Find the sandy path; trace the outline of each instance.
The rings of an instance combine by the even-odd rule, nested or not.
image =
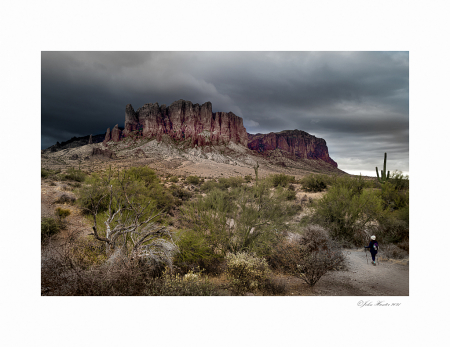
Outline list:
[[[353,249],[347,251],[347,258],[346,262],[347,270],[343,271],[334,271],[327,274],[321,278],[314,288],[310,288],[300,280],[291,278],[289,279],[290,295],[312,295],[335,296],[409,296],[409,265],[406,260],[402,261],[388,260],[390,261],[380,261],[378,266],[371,265],[370,252],[366,253],[370,264],[367,264],[366,255],[362,249]]]

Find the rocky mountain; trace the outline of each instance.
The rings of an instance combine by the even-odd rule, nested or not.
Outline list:
[[[124,129],[117,124],[112,129],[108,128],[105,135],[86,136],[81,138],[74,138],[61,144],[58,143],[44,151],[44,153],[57,151],[102,142],[103,151],[108,147],[109,152],[92,152],[92,156],[101,154],[113,159],[112,154],[116,144],[122,144],[126,138],[135,142],[144,139],[155,139],[158,143],[165,139],[170,139],[175,146],[197,148],[206,153],[214,151],[210,146],[224,146],[230,148],[237,145],[256,156],[268,158],[275,161],[278,165],[285,166],[284,158],[295,161],[306,159],[319,160],[337,168],[337,163],[329,157],[328,149],[325,140],[299,130],[287,130],[275,133],[263,134],[248,134],[243,124],[243,119],[231,112],[212,112],[212,105],[210,101],[201,105],[183,100],[178,100],[169,106],[152,103],[146,104],[135,111],[131,104],[126,105]],[[127,139],[124,149],[132,146]]]
[[[325,140],[296,129],[297,130],[287,130],[276,133],[272,132],[268,134],[248,134],[248,148],[249,148],[265,155],[269,154],[277,149],[281,150],[284,156],[290,157],[292,159],[319,159],[331,164],[335,167],[338,167],[337,163],[329,157],[328,149]]]
[[[150,103],[146,104],[135,111],[131,104],[127,104],[125,112],[125,126],[124,131],[120,133],[117,124],[111,133],[111,137],[106,136],[105,143],[111,140],[117,142],[123,137],[141,135],[145,137],[156,137],[160,142],[162,135],[167,135],[176,140],[190,140],[192,147],[198,146],[226,144],[230,142],[247,146],[247,133],[243,123],[243,119],[230,112],[212,112],[212,106],[211,102],[207,102],[202,105],[194,104],[190,101],[178,100],[169,106]]]
[[[70,139],[66,141],[62,142],[58,142],[54,145],[49,147],[42,152],[46,153],[51,152],[56,152],[65,149],[75,148],[89,144],[102,143],[100,142],[104,141],[105,135],[103,134],[99,134],[95,135],[88,135],[81,137],[73,137]]]

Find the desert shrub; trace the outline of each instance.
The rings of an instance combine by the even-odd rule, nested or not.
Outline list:
[[[219,189],[219,185],[216,181],[212,180],[211,180],[204,182],[201,186],[201,190],[204,191],[208,192],[214,189]]]
[[[244,179],[241,177],[230,177],[228,178],[220,178],[219,177],[218,182],[222,189],[226,188],[226,189],[230,187],[234,188],[239,187],[244,183]]]
[[[397,210],[404,208],[409,205],[409,190],[400,190],[396,189],[396,187],[390,180],[382,184],[381,191],[381,198],[383,201],[383,205],[384,209],[392,211]]]
[[[378,237],[377,238],[380,242],[387,243],[398,243],[408,239],[409,237],[409,229],[408,224],[404,221],[398,219],[395,213],[385,213],[381,219],[380,217],[377,233]]]
[[[383,217],[383,213],[382,202],[376,192],[368,191],[364,191],[360,194],[356,194],[354,190],[338,185],[331,187],[328,191],[317,203],[312,221],[330,230],[330,235],[335,239],[352,243],[359,245],[365,243],[365,236],[362,230],[368,230],[373,227],[379,219]]]
[[[214,247],[216,251],[225,254],[229,252],[235,253],[245,251],[255,252],[259,257],[271,252],[272,245],[287,227],[285,222],[297,212],[298,207],[286,201],[286,191],[281,188],[271,191],[268,184],[262,182],[258,186],[233,188],[229,191],[224,191],[217,189],[212,190],[207,196],[201,197],[182,208],[182,217],[185,227],[203,233]]]
[[[278,245],[269,260],[272,267],[303,279],[308,285],[313,286],[319,281],[321,277],[329,271],[338,268],[343,262],[345,258],[339,245],[328,237],[327,233],[322,227],[311,225],[304,228],[302,236],[285,240]]]
[[[140,181],[144,182],[145,186],[148,187],[155,184],[155,183],[159,183],[159,179],[154,170],[150,169],[149,167],[143,166],[141,167],[132,167],[124,171],[123,175],[129,176],[130,179],[134,181]]]
[[[169,178],[169,182],[176,183],[180,180],[179,179],[177,176],[173,176]]]
[[[405,239],[405,240],[397,244],[398,247],[403,250],[409,253],[409,239]]]
[[[71,211],[68,209],[63,209],[59,207],[55,209],[55,212],[56,216],[61,220],[65,218],[71,214]]]
[[[244,179],[246,183],[250,183],[252,181],[252,177],[251,175],[248,175],[244,176]]]
[[[81,183],[77,182],[69,182],[68,185],[75,188],[79,188],[81,187]]]
[[[390,177],[388,182],[389,182],[394,186],[396,190],[408,190],[409,188],[409,176],[407,175],[402,175],[404,174],[400,171],[395,170]]]
[[[232,288],[237,294],[241,295],[247,292],[253,292],[262,288],[269,275],[270,271],[267,262],[264,258],[260,258],[254,255],[243,252],[235,254],[229,253],[226,256],[227,268],[226,273],[231,283]]]
[[[287,284],[285,279],[281,279],[276,277],[272,275],[273,276],[268,276],[263,282],[261,287],[264,294],[273,295],[285,295],[287,291]]]
[[[200,183],[200,179],[199,177],[195,175],[193,176],[191,175],[186,178],[186,182],[190,184],[197,185]]]
[[[182,276],[178,274],[173,275],[166,273],[163,278],[159,279],[148,289],[146,294],[154,296],[212,296],[219,295],[216,286],[210,282],[207,276],[204,276],[200,273],[188,272],[186,275]]]
[[[174,275],[167,273],[160,279],[156,280],[154,284],[147,291],[146,295],[159,296],[208,296],[219,295],[218,291],[215,285],[209,281],[208,277],[201,274],[190,271],[182,277],[179,273]]]
[[[55,203],[61,204],[65,204],[65,203],[69,204],[73,204],[76,200],[75,196],[74,196],[67,194],[64,193],[60,195],[56,201],[55,199]]]
[[[271,181],[273,187],[277,187],[279,186],[286,187],[288,184],[293,183],[295,182],[295,178],[294,176],[290,176],[283,174],[277,174],[269,176],[269,180]]]
[[[353,177],[348,175],[343,175],[341,176],[333,176],[330,182],[332,186],[341,188],[349,190],[351,193],[351,195],[359,195],[363,192],[364,188],[368,188],[370,186],[370,182],[364,180],[361,175],[357,177]]]
[[[182,273],[186,273],[189,271],[197,269],[203,269],[208,273],[212,273],[216,274],[220,272],[220,266],[223,258],[220,254],[216,254],[205,236],[198,232],[191,230],[179,231],[178,238],[175,242],[178,247],[179,251],[174,258],[174,264]]]
[[[182,201],[186,201],[190,199],[191,198],[193,194],[187,190],[182,188],[174,184],[170,186],[170,190],[173,196],[182,200]]]
[[[41,221],[41,240],[43,241],[48,238],[58,233],[63,227],[63,226],[59,220],[55,218],[49,217],[43,217]]]
[[[44,169],[46,168],[41,168],[41,178],[45,178],[52,177],[59,173],[60,172],[56,170]]]
[[[63,176],[64,179],[67,180],[71,180],[79,182],[84,182],[86,178],[87,175],[83,171],[74,169],[75,168],[70,168]]]
[[[408,256],[408,252],[393,244],[387,244],[382,246],[384,247],[380,247],[380,255],[385,257],[389,259],[403,259],[407,257]]]
[[[320,192],[326,189],[327,187],[328,179],[326,175],[318,174],[310,174],[299,181],[302,186],[303,190],[307,191],[316,192]]]
[[[286,192],[286,199],[290,201],[295,200],[296,198],[296,192],[292,190],[288,189]]]

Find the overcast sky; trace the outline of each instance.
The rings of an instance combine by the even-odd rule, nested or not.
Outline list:
[[[244,125],[249,133],[264,133],[293,129],[299,129],[326,140],[330,155],[345,172],[375,176],[375,166],[382,167],[384,152],[388,153],[388,170],[397,169],[409,174],[409,52],[42,52],[42,130],[41,145],[43,149],[76,136],[104,133],[108,127],[124,125],[125,106],[129,103],[136,109],[147,103],[170,104],[180,98],[201,104],[208,101],[212,103],[213,111],[233,112],[244,119]]]

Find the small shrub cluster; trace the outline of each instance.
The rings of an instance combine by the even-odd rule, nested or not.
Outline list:
[[[55,218],[49,217],[43,217],[41,221],[41,240],[44,241],[50,237],[57,234],[63,227],[63,225],[60,220]]]
[[[216,286],[209,281],[208,277],[201,274],[192,272],[191,271],[183,276],[179,274],[172,275],[168,273],[164,274],[163,278],[156,280],[153,286],[149,287],[146,294],[154,296],[214,296],[219,295]]]
[[[328,177],[326,175],[318,174],[311,174],[299,180],[301,185],[302,185],[303,190],[313,192],[320,192],[326,189],[329,181]]]
[[[380,246],[380,251],[381,255],[386,257],[389,259],[403,259],[407,257],[408,256],[408,252],[396,245],[392,244],[387,244],[382,247],[382,249]]]
[[[74,169],[75,168],[70,168],[65,174],[61,176],[61,179],[64,180],[70,180],[80,182],[84,182],[85,180],[87,175],[83,171]]]
[[[173,183],[170,187],[170,190],[173,196],[182,200],[183,201],[188,201],[193,195],[193,193],[189,192],[189,191],[178,186],[174,184]]]
[[[246,183],[250,183],[252,181],[252,177],[251,175],[248,175],[244,176],[244,179]]]
[[[173,176],[169,178],[168,181],[172,183],[176,183],[180,180],[179,179],[177,176]]]
[[[191,175],[186,178],[186,182],[190,184],[197,185],[200,183],[200,179],[199,177],[195,175],[193,176]]]
[[[296,177],[283,174],[274,174],[276,175],[271,175],[269,178],[274,188],[279,186],[283,187],[287,187],[289,185],[287,184],[293,183],[295,182],[295,178]]]
[[[71,214],[71,211],[69,209],[65,209],[58,207],[55,211],[56,216],[61,220],[62,220]]]
[[[182,274],[197,269],[203,269],[208,273],[217,274],[221,272],[221,267],[223,260],[223,256],[214,252],[214,250],[208,242],[207,238],[201,233],[191,230],[184,231],[180,231],[176,243],[179,251],[174,258],[174,265]]]
[[[302,237],[287,239],[277,245],[275,251],[271,256],[269,260],[272,267],[303,279],[308,285],[313,286],[319,281],[321,277],[329,271],[338,268],[343,262],[345,258],[339,245],[328,237],[327,233],[322,227],[311,225],[304,228]]]
[[[230,253],[226,255],[227,268],[226,273],[231,283],[232,288],[237,294],[241,295],[247,292],[253,292],[259,289],[262,289],[269,276],[270,270],[266,260],[245,252],[240,252],[235,254]]]

